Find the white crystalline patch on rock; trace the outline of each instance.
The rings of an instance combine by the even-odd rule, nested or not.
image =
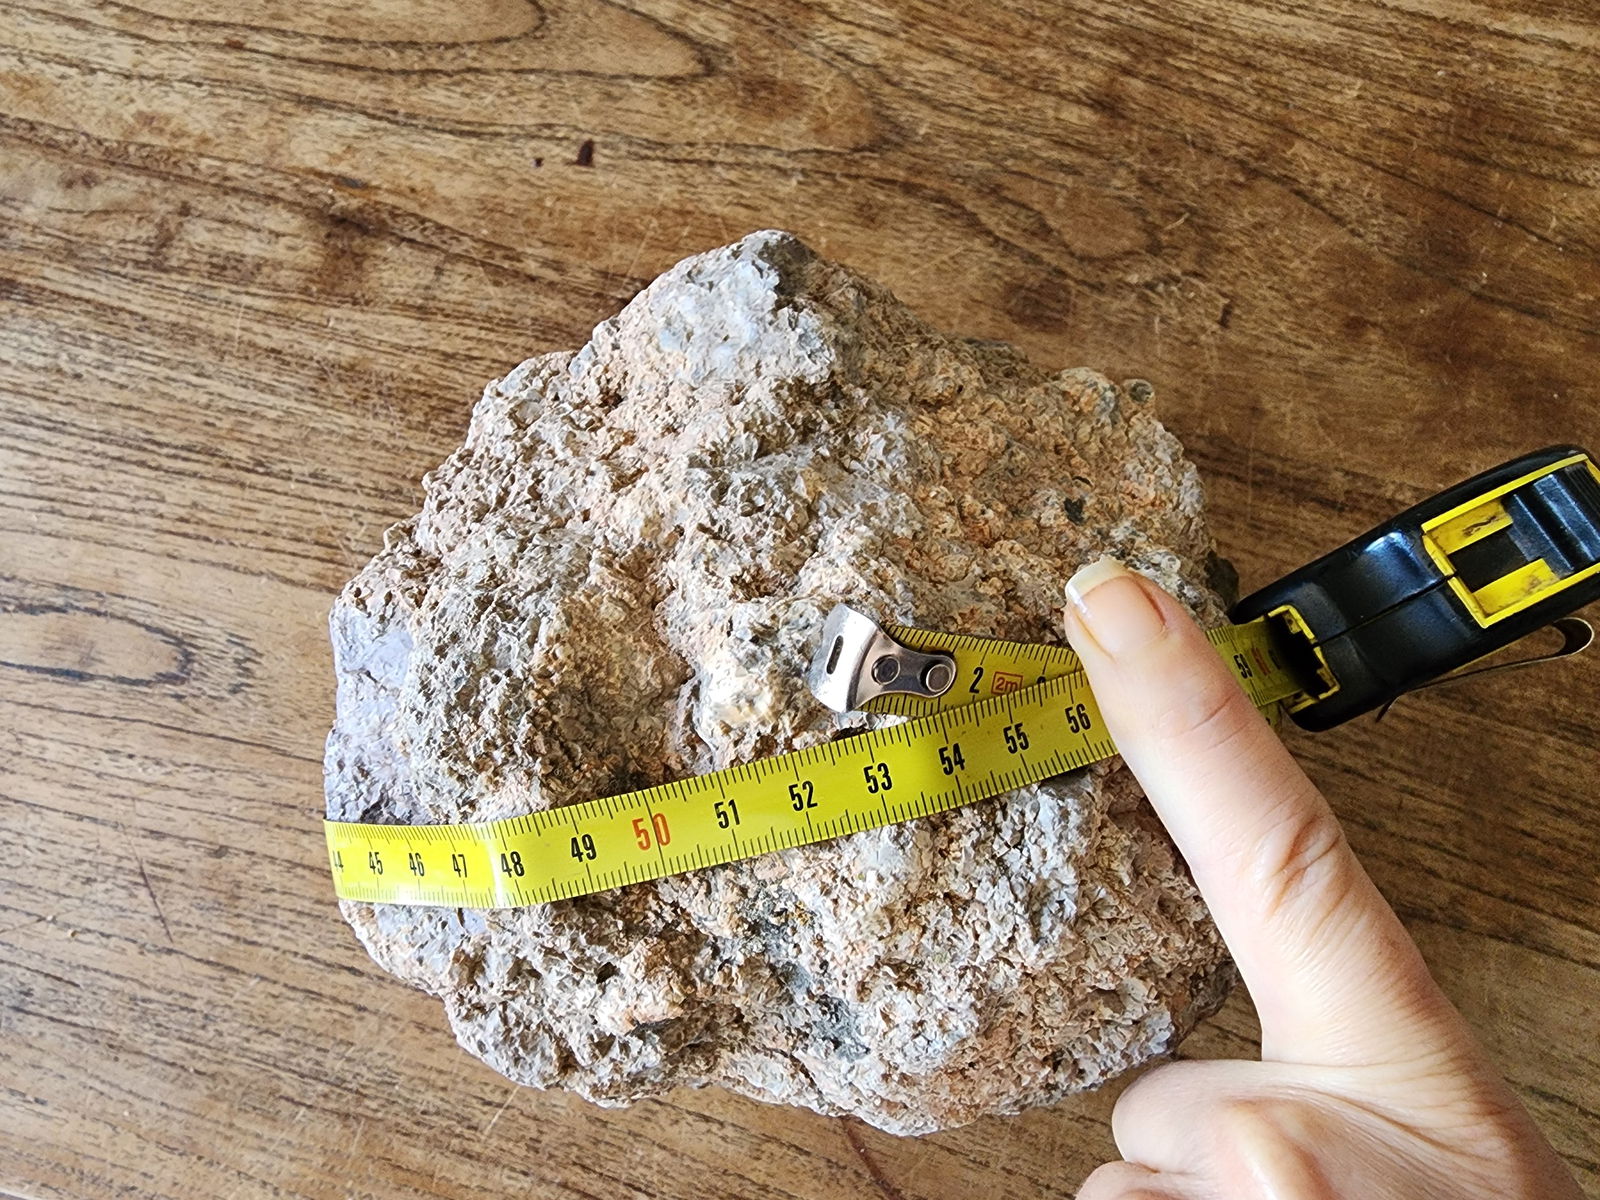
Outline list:
[[[326,750],[327,810],[333,819],[432,822],[492,819],[620,792],[818,742],[868,722],[831,715],[806,692],[801,672],[826,611],[842,600],[894,621],[1022,640],[1056,640],[1062,581],[1081,563],[1111,550],[1216,622],[1223,613],[1205,578],[1210,549],[1195,472],[1135,395],[1084,369],[1050,375],[1005,346],[946,338],[926,327],[884,290],[770,231],[680,263],[599,328],[582,351],[533,358],[484,392],[463,447],[428,478],[422,512],[388,532],[384,550],[344,590],[333,611],[339,713]],[[513,1079],[618,1105],[680,1085],[716,1083],[761,1099],[856,1115],[886,1130],[916,1134],[1055,1100],[1165,1052],[1219,1003],[1232,977],[1220,942],[1189,879],[1126,772],[1103,765],[940,816],[610,893],[525,910],[481,912],[344,904],[344,914],[380,965],[442,998],[461,1044]]]

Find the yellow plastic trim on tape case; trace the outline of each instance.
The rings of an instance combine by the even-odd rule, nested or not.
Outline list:
[[[1116,754],[1076,654],[1066,649],[898,628],[888,631],[909,646],[949,656],[955,675],[938,698],[880,696],[865,708],[924,714],[908,722],[643,790],[488,823],[432,825],[394,825],[324,822],[337,895],[351,901],[481,908],[515,907],[570,898],[829,839],[952,809],[1088,765]],[[1302,686],[1274,651],[1266,620],[1212,630],[1208,636],[1258,707],[1272,712]]]
[[[1546,598],[1554,588],[1570,588],[1600,573],[1600,562],[1587,565],[1566,576],[1560,576],[1544,558],[1535,557],[1474,590],[1459,575],[1452,560],[1463,550],[1512,528],[1514,522],[1505,500],[1529,484],[1569,467],[1586,468],[1590,476],[1600,485],[1600,468],[1583,452],[1574,452],[1552,463],[1543,464],[1462,503],[1421,524],[1422,544],[1467,610],[1479,624],[1486,626],[1510,618]]]

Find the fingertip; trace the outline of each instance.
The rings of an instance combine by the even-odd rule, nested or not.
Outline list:
[[[1069,641],[1078,652],[1119,745],[1137,775],[1144,752],[1182,756],[1196,770],[1218,761],[1237,767],[1239,759],[1281,753],[1281,744],[1189,611],[1160,585],[1107,559],[1084,568],[1066,585],[1069,602],[1063,617]],[[1159,785],[1141,777],[1148,791]]]
[[[1115,659],[1134,654],[1164,633],[1167,620],[1155,594],[1159,591],[1114,558],[1103,557],[1078,570],[1066,583],[1067,609],[1075,617],[1083,637],[1107,657]]]

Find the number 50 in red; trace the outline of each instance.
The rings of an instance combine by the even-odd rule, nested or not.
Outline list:
[[[666,815],[661,813],[654,813],[648,817],[635,817],[631,823],[638,847],[642,850],[649,850],[652,845],[652,828],[654,833],[655,844],[663,847],[670,844],[671,837]]]

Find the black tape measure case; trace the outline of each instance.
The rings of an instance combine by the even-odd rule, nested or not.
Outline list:
[[[1508,645],[1600,597],[1600,470],[1585,450],[1557,445],[1508,462],[1444,491],[1241,601],[1230,614],[1236,623],[1269,615],[1278,618],[1277,650],[1300,664],[1302,676],[1319,679],[1319,690],[1289,708],[1303,728],[1321,731],[1390,701],[1405,692]]]

